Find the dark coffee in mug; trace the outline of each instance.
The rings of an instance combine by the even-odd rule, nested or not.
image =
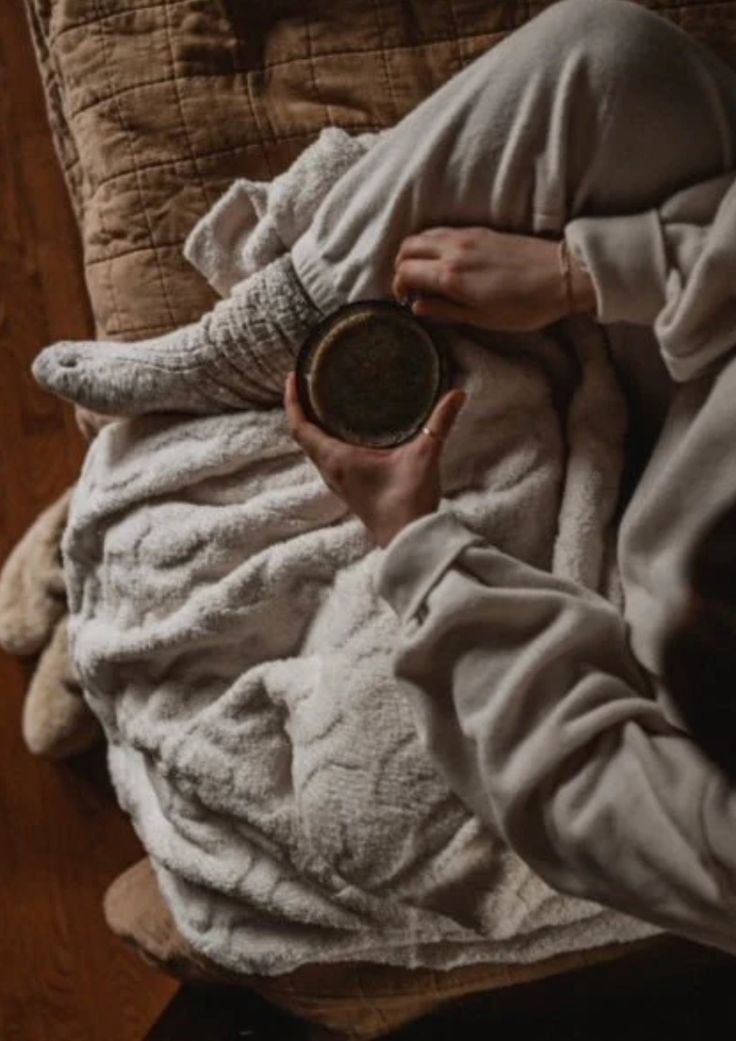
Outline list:
[[[296,366],[297,388],[302,407],[309,418],[334,437],[362,446],[390,448],[412,439],[426,422],[438,400],[450,387],[450,367],[447,351],[436,333],[432,333],[404,306],[381,300],[348,304],[329,315],[312,332],[300,350]]]

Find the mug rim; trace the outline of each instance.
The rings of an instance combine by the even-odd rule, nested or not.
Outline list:
[[[428,419],[439,400],[450,386],[450,364],[447,350],[442,339],[405,305],[385,299],[365,299],[344,304],[325,315],[310,331],[300,346],[295,363],[296,387],[300,404],[308,419],[328,434],[346,443],[368,448],[391,449],[414,439]],[[436,392],[432,400],[419,418],[403,435],[386,444],[374,444],[363,441],[349,441],[317,415],[311,401],[306,373],[309,361],[320,341],[338,320],[365,309],[369,311],[382,311],[400,315],[421,330],[425,341],[429,343],[434,351],[439,365],[439,378]]]

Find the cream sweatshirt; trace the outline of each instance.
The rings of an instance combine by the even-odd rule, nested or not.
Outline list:
[[[626,602],[624,617],[604,598],[505,555],[464,526],[447,506],[410,524],[377,556],[376,586],[400,620],[400,643],[394,661],[395,672],[412,702],[420,735],[456,794],[553,888],[630,913],[683,936],[736,953],[736,790],[701,752],[672,707],[661,679],[661,640],[685,600],[687,555],[705,527],[728,504],[736,501],[736,357],[736,180],[730,175],[713,178],[674,195],[658,208],[634,215],[576,218],[564,227],[568,242],[589,270],[596,288],[598,321],[651,324],[676,389],[653,455],[623,514],[618,549]]]

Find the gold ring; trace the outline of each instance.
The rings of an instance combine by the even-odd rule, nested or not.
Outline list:
[[[426,426],[423,426],[422,431],[426,434],[432,437],[441,442],[445,439],[440,435]]]

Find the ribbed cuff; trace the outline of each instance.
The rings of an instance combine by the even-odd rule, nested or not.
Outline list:
[[[379,560],[376,578],[376,589],[379,595],[388,602],[402,621],[413,616],[427,595],[462,550],[468,545],[482,541],[482,537],[468,529],[451,510],[441,510],[412,522],[399,533],[384,550]]]
[[[346,302],[335,290],[334,282],[310,234],[310,228],[292,246],[290,255],[294,270],[303,288],[315,306],[321,310],[324,315],[328,315]]]
[[[606,217],[578,217],[565,225],[564,232],[568,245],[589,272],[593,281],[597,304],[597,321],[604,323],[623,321],[634,324],[651,325],[666,301],[667,266],[664,239],[658,212],[652,209],[638,214]]]
[[[702,375],[709,366],[729,355],[734,355],[736,348],[732,337],[730,341],[720,339],[704,347],[699,347],[688,354],[678,355],[672,353],[660,338],[661,354],[671,378],[676,382],[682,383],[694,380]]]

